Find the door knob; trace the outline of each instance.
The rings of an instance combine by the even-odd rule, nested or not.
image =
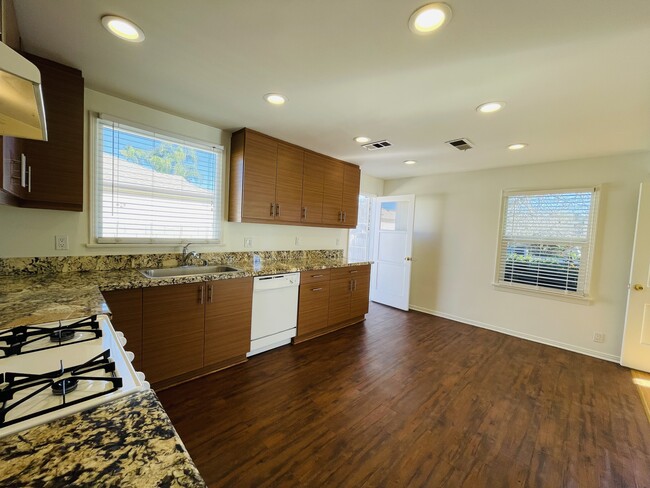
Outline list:
[[[412,258],[407,256],[407,257],[404,258],[406,262],[407,261],[412,261]]]
[[[634,290],[640,291],[644,289],[644,286],[640,284],[635,284],[634,286]]]

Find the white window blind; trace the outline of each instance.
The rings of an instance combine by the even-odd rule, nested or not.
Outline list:
[[[501,230],[496,273],[496,284],[543,292],[584,297],[588,296],[595,234],[595,217],[597,212],[598,190],[594,188],[572,190],[509,192],[503,193]]]
[[[191,241],[196,242],[219,242],[221,238],[222,212],[222,148],[135,127],[100,115],[96,122],[95,189],[95,238],[98,243],[150,243]]]

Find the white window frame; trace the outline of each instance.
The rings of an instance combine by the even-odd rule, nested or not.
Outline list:
[[[89,231],[88,235],[89,241],[86,247],[105,247],[109,248],[120,247],[145,247],[150,248],[153,243],[158,247],[173,247],[190,242],[198,244],[224,245],[224,233],[227,171],[226,164],[227,155],[224,146],[215,143],[189,137],[103,113],[89,112],[89,150],[88,154],[89,164],[90,191],[89,200]],[[219,236],[215,239],[202,239],[172,238],[168,239],[158,238],[151,239],[147,238],[137,239],[116,239],[112,242],[108,242],[97,235],[97,168],[97,125],[99,119],[127,125],[135,129],[156,133],[172,141],[185,142],[196,144],[200,146],[208,146],[221,153],[218,171],[214,174],[220,179],[214,190],[219,192],[219,208],[215,215],[215,219],[219,219]]]
[[[493,286],[498,290],[557,299],[566,301],[589,302],[594,299],[590,294],[598,221],[598,212],[601,186],[591,186],[578,188],[521,190],[503,190],[501,196],[500,219],[497,241],[497,248]],[[502,280],[501,272],[501,263],[504,246],[504,229],[508,197],[520,195],[541,195],[571,193],[585,193],[591,191],[592,197],[589,220],[589,236],[586,245],[587,255],[581,257],[580,278],[584,284],[583,290],[575,292],[536,285],[530,285]]]
[[[373,230],[374,226],[373,224],[374,220],[373,216],[375,211],[376,201],[377,195],[363,192],[359,194],[359,198],[362,196],[370,200],[370,207],[368,227],[369,227],[368,236],[368,241],[367,260],[372,261],[373,259],[373,246],[374,232]],[[347,255],[350,259],[350,237],[355,229],[349,229],[347,239]]]

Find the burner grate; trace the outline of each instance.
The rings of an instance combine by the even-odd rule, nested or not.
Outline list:
[[[0,357],[8,357],[21,354],[25,354],[52,348],[93,340],[102,336],[102,332],[96,314],[68,325],[55,327],[25,326],[20,326],[0,332]],[[27,346],[34,345],[37,341],[50,338],[42,347],[35,347],[30,350]],[[73,340],[77,333],[84,333],[89,334],[87,338],[77,340]]]
[[[60,369],[42,374],[7,372],[0,374],[0,382],[7,385],[0,389],[0,427],[4,427],[96,398],[113,392],[121,388],[123,383],[121,378],[115,376],[115,363],[110,360],[110,350],[106,350],[82,364],[65,368],[62,360]],[[16,408],[43,393],[48,395],[52,394],[61,396],[62,401],[57,405],[24,415],[7,421],[7,414]],[[77,388],[79,381],[106,382],[111,388],[69,401],[66,395]],[[12,402],[15,395],[26,390],[36,389],[18,400]],[[91,373],[101,371],[114,375],[108,377],[96,376]],[[45,392],[49,388],[52,392]]]

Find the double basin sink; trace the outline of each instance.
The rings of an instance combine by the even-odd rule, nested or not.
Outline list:
[[[138,271],[148,278],[168,278],[209,274],[222,273],[232,273],[241,271],[241,270],[233,267],[222,265],[208,265],[204,266],[183,266],[167,268],[142,269]]]

